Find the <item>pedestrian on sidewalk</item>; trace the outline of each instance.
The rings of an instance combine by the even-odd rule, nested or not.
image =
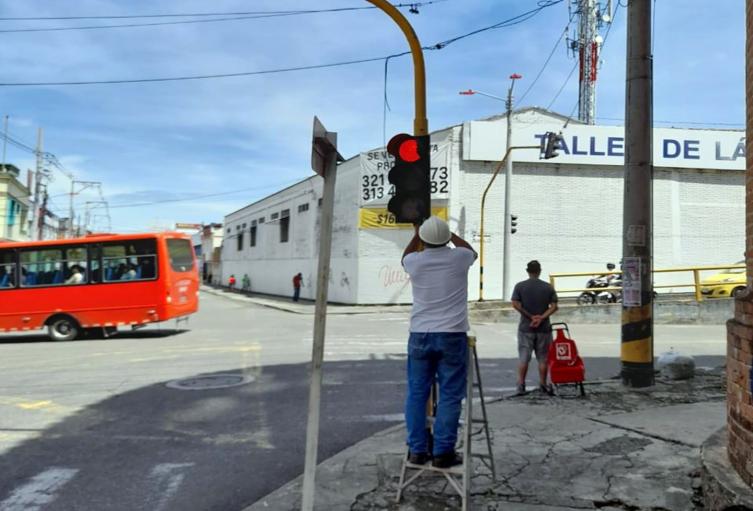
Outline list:
[[[478,255],[468,243],[451,232],[446,222],[432,215],[419,226],[414,226],[416,232],[403,253],[402,263],[411,280],[413,300],[410,322],[407,369],[408,384],[405,411],[410,462],[423,465],[433,458],[433,467],[446,468],[461,464],[462,459],[455,449],[462,400],[465,396],[467,369],[467,332],[469,328],[467,301],[467,281],[468,271]],[[439,397],[433,431],[433,449],[429,452],[429,436],[426,426],[426,410],[431,388],[435,380],[439,382]],[[451,241],[455,248],[446,245]],[[423,241],[424,250],[419,250]]]
[[[299,273],[294,276],[292,280],[294,290],[293,301],[298,303],[300,295],[300,291],[302,284],[302,273]]]
[[[242,291],[247,292],[251,291],[250,290],[251,282],[250,283],[250,278],[247,273],[243,275],[242,282]]]
[[[552,338],[551,326],[549,317],[558,310],[558,297],[553,287],[548,283],[540,279],[541,271],[541,265],[537,260],[533,260],[528,263],[526,268],[529,278],[516,284],[512,296],[512,305],[521,314],[518,330],[518,350],[519,356],[517,394],[521,395],[526,393],[525,381],[530,361],[534,351],[538,362],[540,385],[540,390],[549,395],[554,394],[547,380],[547,354]]]
[[[231,275],[228,280],[228,286],[230,290],[231,291],[233,291],[235,289],[236,281],[234,274],[231,274]]]

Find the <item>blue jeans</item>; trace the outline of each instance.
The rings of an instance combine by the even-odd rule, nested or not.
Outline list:
[[[432,385],[436,379],[439,385],[439,398],[434,425],[433,452],[435,456],[454,451],[457,438],[457,433],[462,401],[466,392],[467,360],[467,335],[463,332],[453,333],[411,333],[409,338],[407,371],[408,375],[408,386],[405,410],[408,446],[412,453],[427,453],[429,448],[426,420],[426,408]]]
[[[294,291],[293,300],[294,301],[296,302],[299,301],[300,292],[300,288],[298,287],[294,287]]]

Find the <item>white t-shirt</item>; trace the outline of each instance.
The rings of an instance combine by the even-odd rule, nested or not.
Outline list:
[[[437,248],[427,248],[420,252],[412,252],[404,257],[403,265],[411,279],[413,299],[410,327],[410,332],[465,332],[469,329],[467,301],[468,270],[475,260],[475,255],[473,251],[463,247],[452,248],[445,246]]]

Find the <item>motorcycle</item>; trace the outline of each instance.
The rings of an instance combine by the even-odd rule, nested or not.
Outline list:
[[[591,279],[587,282],[586,287],[590,291],[584,291],[578,297],[576,302],[580,305],[589,305],[597,303],[604,304],[613,303],[617,303],[621,301],[621,291],[600,291],[599,288],[622,287],[622,274],[606,274]],[[614,271],[615,265],[609,262],[606,269],[610,272]]]

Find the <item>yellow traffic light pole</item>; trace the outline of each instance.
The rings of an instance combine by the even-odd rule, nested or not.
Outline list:
[[[428,121],[426,111],[426,90],[425,67],[422,49],[418,38],[409,22],[398,9],[386,0],[367,0],[371,3],[391,17],[403,32],[409,44],[413,60],[414,68],[414,88],[415,102],[414,135],[419,136],[424,135],[428,135]]]
[[[484,237],[485,205],[486,197],[497,175],[502,167],[506,162],[512,150],[519,149],[539,149],[541,146],[512,146],[507,149],[503,158],[498,164],[494,171],[490,180],[482,195],[481,201],[480,222],[479,260],[479,301],[484,301],[483,297],[484,243]],[[510,248],[506,246],[502,248],[506,251]],[[507,297],[503,296],[503,300]]]

